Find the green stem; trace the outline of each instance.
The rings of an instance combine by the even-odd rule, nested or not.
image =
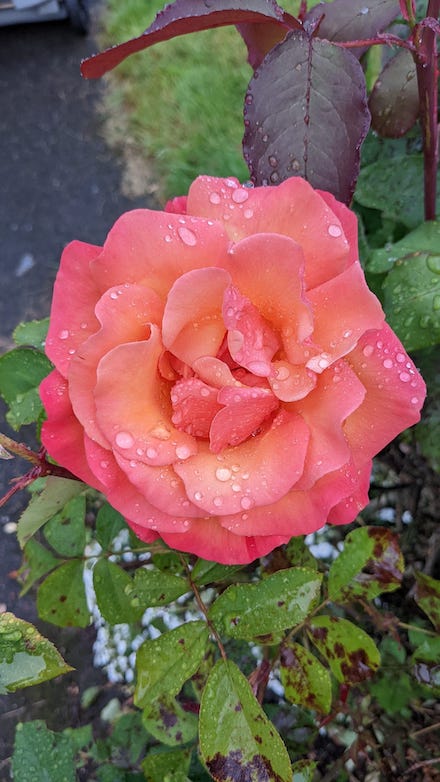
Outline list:
[[[185,570],[190,587],[194,594],[198,607],[204,616],[210,631],[217,643],[221,655],[225,663],[227,662],[227,658],[225,650],[220,637],[215,627],[209,618],[207,609],[201,597],[197,586],[192,578],[191,571],[185,558],[181,555],[180,556],[181,561]]]

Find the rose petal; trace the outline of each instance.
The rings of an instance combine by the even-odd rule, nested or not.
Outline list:
[[[193,369],[204,382],[215,387],[220,388],[227,385],[239,385],[239,383],[234,377],[228,365],[220,359],[208,356],[204,356],[193,362]]]
[[[368,288],[360,263],[356,262],[335,278],[308,292],[308,297],[313,307],[314,322],[313,341],[324,351],[308,361],[307,366],[317,372],[322,372],[321,363],[330,363],[346,355],[354,348],[360,337],[370,328],[381,328],[384,320],[384,313],[378,300]]]
[[[171,392],[171,398],[173,409],[172,422],[180,429],[194,436],[208,438],[211,424],[214,417],[221,407],[217,400],[218,390],[194,377],[179,381],[175,383]]]
[[[40,384],[40,394],[43,404],[49,414],[49,419],[43,423],[41,434],[42,443],[52,458],[83,481],[99,491],[105,491],[105,487],[89,468],[85,454],[83,429],[73,413],[68,392],[68,385],[64,377],[55,369]]]
[[[281,336],[287,356],[292,363],[301,363],[304,359],[306,350],[310,351],[310,346],[303,344],[313,332],[313,319],[311,307],[304,297],[304,253],[297,243],[287,237],[270,234],[262,234],[249,237],[232,246],[229,253],[231,277],[242,295],[248,297],[262,315]],[[274,269],[274,258],[276,265],[276,273]]]
[[[132,342],[144,339],[150,332],[149,322],[160,322],[163,307],[157,294],[141,286],[127,285],[120,288],[111,288],[101,297],[96,306],[96,312],[101,328],[81,345],[71,363],[69,370],[69,391],[75,415],[79,419],[88,435],[105,447],[109,447],[109,442],[104,436],[95,419],[96,414],[95,401],[93,393],[97,377],[97,365],[103,356],[121,343]]]
[[[241,188],[237,180],[227,180],[202,176],[195,180],[189,191],[187,205],[188,214],[202,216],[222,222],[230,238],[236,242],[250,235],[269,232],[289,236],[295,240],[304,251],[306,288],[315,287],[343,271],[349,264],[350,249],[339,219],[322,198],[306,181],[299,177],[291,177],[276,187]]]
[[[211,561],[223,564],[247,564],[260,557],[265,555],[276,547],[288,542],[288,537],[278,535],[253,537],[255,536],[241,537],[233,534],[219,525],[216,519],[206,518],[208,519],[194,519],[190,531],[184,534],[172,534],[166,533],[161,536],[167,545],[182,551],[188,551]]]
[[[217,268],[195,269],[182,275],[174,284],[169,292],[163,316],[162,337],[165,347],[181,360],[190,365],[201,356],[215,356],[223,342],[225,331],[222,315],[222,303],[225,290],[230,282],[230,276],[225,270]]]
[[[71,243],[64,249],[54,286],[54,291],[50,319],[50,324],[45,346],[46,353],[59,371],[66,377],[69,365],[79,345],[99,327],[95,314],[95,304],[100,295],[90,273],[90,263],[102,252],[100,247],[76,241]]]
[[[157,370],[157,364],[162,348],[158,328],[152,325],[150,340],[120,345],[104,356],[98,367],[95,395],[96,405],[96,420],[104,435],[112,445],[112,449],[127,458],[155,465],[172,464],[176,459],[185,458],[197,452],[197,444],[194,438],[175,428],[171,422],[171,404],[169,398],[169,384],[161,379]]]
[[[301,417],[289,412],[282,410],[270,425],[260,434],[235,447],[225,448],[219,456],[215,456],[203,442],[199,443],[199,451],[197,455],[175,465],[175,469],[184,481],[188,497],[210,515],[234,513],[248,509],[256,505],[267,505],[277,500],[295,484],[302,473],[309,436],[308,428]]]
[[[245,368],[257,376],[266,377],[271,373],[271,361],[280,346],[280,342],[272,328],[264,321],[255,305],[246,297],[241,294],[235,286],[231,285],[225,290],[222,309],[224,323],[228,330],[228,348],[233,361]]]
[[[353,263],[359,259],[358,246],[358,220],[356,214],[345,205],[337,200],[333,194],[318,189],[317,192],[337,217],[340,222],[349,245],[349,264]]]
[[[224,265],[229,240],[220,225],[204,219],[179,217],[175,214],[145,210],[131,211],[121,216],[110,231],[101,253],[91,265],[91,271],[102,294],[106,289],[126,282],[144,285],[155,290],[164,300],[172,285],[182,274],[193,269],[206,267],[208,257],[210,266]]]
[[[357,346],[346,358],[366,389],[365,399],[358,409],[350,415],[344,426],[344,430],[356,463],[362,465],[383,448],[405,428],[412,426],[420,420],[420,410],[425,399],[426,387],[424,382],[396,336],[386,323],[381,330],[369,331],[362,337]]]
[[[289,402],[297,401],[307,396],[316,384],[316,374],[303,366],[293,365],[286,361],[276,361],[272,363],[272,376],[267,379],[275,396],[282,401]]]
[[[225,406],[214,417],[210,430],[210,448],[213,453],[219,453],[227,446],[237,446],[258,430],[265,420],[279,405],[277,398],[269,390],[253,387],[233,387],[229,386],[222,388],[218,394],[218,402]]]
[[[293,536],[308,534],[319,529],[332,519],[332,523],[340,523],[334,521],[341,508],[345,509],[345,523],[353,522],[360,510],[368,503],[368,493],[371,462],[362,470],[358,469],[350,462],[341,468],[324,476],[308,491],[299,491],[294,489],[275,503],[267,507],[256,507],[246,512],[222,517],[219,522],[237,536],[253,534],[257,537],[270,534],[275,531],[280,535],[285,535],[289,539]]]
[[[306,397],[295,404],[295,409],[300,413],[310,430],[310,440],[302,478],[298,483],[298,488],[307,489],[326,473],[336,470],[350,459],[350,450],[345,433],[343,423],[363,402],[366,392],[363,385],[347,363],[341,360],[318,377],[315,389]]]

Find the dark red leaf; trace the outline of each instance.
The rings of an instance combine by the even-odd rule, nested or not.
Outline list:
[[[329,4],[321,2],[309,11],[304,22],[305,26],[314,24],[318,19],[324,15],[318,29],[319,38],[335,41],[354,41],[377,37],[378,33],[384,31],[399,14],[399,7],[395,0],[334,0]],[[360,47],[349,50],[357,56],[361,56],[367,47]]]
[[[245,23],[275,23],[288,29],[297,24],[296,20],[280,8],[274,0],[175,0],[160,11],[151,25],[140,36],[113,47],[84,60],[81,65],[82,75],[87,78],[97,78],[115,67],[127,57],[132,54],[160,42],[185,34],[217,27]]]
[[[295,31],[288,34],[285,40],[269,53],[251,81],[245,101],[245,120],[244,153],[253,180],[257,185],[275,184],[292,176],[301,175],[315,187],[332,192],[340,201],[350,203],[359,171],[360,148],[369,127],[370,115],[368,110],[364,75],[357,59],[349,52],[332,44]]]
[[[415,123],[419,112],[419,98],[416,74],[416,66],[410,53],[405,49],[400,49],[398,53],[388,62],[377,79],[369,99],[369,106],[372,117],[372,127],[382,137],[396,138],[403,136]]]
[[[238,24],[237,28],[247,47],[248,51],[248,62],[255,71],[260,65],[265,56],[275,45],[283,40],[287,32],[287,28],[277,23],[269,22],[265,24],[251,23],[246,23]]]

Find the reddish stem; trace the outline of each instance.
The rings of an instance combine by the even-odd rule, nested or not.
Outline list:
[[[416,51],[413,55],[416,66],[420,104],[420,120],[422,132],[424,159],[424,189],[425,217],[427,221],[436,219],[436,200],[438,155],[438,86],[437,47],[436,32],[428,26],[417,25],[414,31],[414,42]],[[440,0],[428,0],[427,16],[438,20],[440,12]]]

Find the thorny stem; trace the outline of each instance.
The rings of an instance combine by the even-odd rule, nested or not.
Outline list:
[[[436,195],[438,155],[438,90],[437,39],[436,32],[428,26],[418,26],[414,30],[414,44],[416,50],[413,55],[416,66],[420,104],[419,116],[422,131],[424,158],[424,189],[425,217],[427,221],[436,219]],[[427,17],[438,20],[440,12],[440,0],[428,0]]]
[[[185,559],[182,555],[179,555],[183,566],[184,566],[189,584],[193,592],[198,606],[205,618],[210,631],[217,643],[224,662],[227,663],[227,658],[225,650],[220,637],[217,631],[208,616],[208,611],[201,597],[197,586],[192,578],[191,571]]]

